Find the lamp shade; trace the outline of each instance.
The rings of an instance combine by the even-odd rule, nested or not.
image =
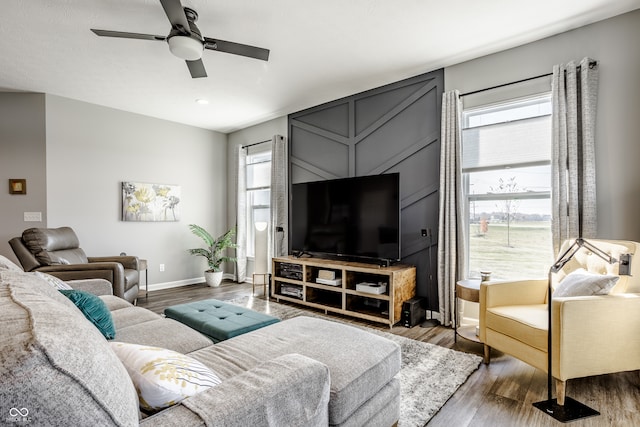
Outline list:
[[[268,222],[255,222],[255,230],[254,237],[255,235],[254,245],[255,249],[254,266],[254,274],[264,274],[268,273]]]

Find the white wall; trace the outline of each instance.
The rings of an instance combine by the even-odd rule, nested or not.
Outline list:
[[[598,206],[598,238],[640,240],[640,222],[637,218],[640,210],[640,143],[640,50],[637,46],[640,36],[640,9],[632,12],[526,45],[445,68],[445,90],[457,89],[464,93],[551,72],[553,65],[589,57],[600,61],[600,71],[596,133],[597,194]],[[465,104],[478,102],[473,96],[464,99]],[[491,95],[486,91],[482,96]]]
[[[82,247],[89,256],[116,255],[121,252],[147,259],[149,263],[149,279],[151,284],[193,283],[202,279],[206,264],[205,258],[188,255],[187,248],[201,246],[200,240],[189,232],[188,224],[197,223],[216,235],[226,231],[227,136],[220,133],[50,95],[46,95],[47,193],[48,227],[71,226],[77,232]],[[121,218],[121,181],[181,185],[181,219],[177,222],[122,222]],[[165,272],[158,271],[160,263],[165,264]]]
[[[44,94],[24,93],[0,93],[0,219],[0,254],[19,264],[8,243],[11,238],[20,236],[23,230],[30,227],[42,227],[46,222],[46,196],[45,145],[45,98]],[[26,179],[27,187],[27,195],[10,195],[8,189],[8,179]],[[42,222],[24,222],[24,212],[42,212]]]

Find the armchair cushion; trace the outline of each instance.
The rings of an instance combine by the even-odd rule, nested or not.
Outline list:
[[[607,295],[615,285],[619,278],[619,276],[591,273],[580,267],[566,276],[555,289],[553,293],[553,297],[566,297],[579,296],[602,295]]]
[[[486,327],[494,330],[499,331],[503,334],[515,339],[526,336],[528,344],[545,352],[547,348],[548,304],[538,304],[536,305],[516,305],[495,307],[487,310],[486,317]]]
[[[79,241],[77,236],[71,227],[61,227],[53,229],[31,228],[24,231],[22,235],[22,239],[27,247],[35,256],[38,261],[43,265],[73,264],[88,263],[87,257],[83,250],[79,247]]]

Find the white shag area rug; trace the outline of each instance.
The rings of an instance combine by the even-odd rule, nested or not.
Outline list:
[[[359,327],[392,340],[401,346],[402,360],[401,369],[397,376],[401,385],[401,402],[399,426],[404,427],[424,426],[440,409],[455,392],[479,366],[482,360],[480,356],[466,353],[419,341],[347,322],[343,322],[355,327]],[[245,307],[277,317],[283,320],[301,315],[319,317],[338,322],[342,322],[340,318],[269,301],[247,297],[243,297],[225,302]]]

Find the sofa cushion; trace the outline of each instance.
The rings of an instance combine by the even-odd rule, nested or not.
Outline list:
[[[113,295],[113,286],[108,280],[104,279],[82,279],[68,280],[64,282],[67,284],[73,289],[86,291],[98,296],[107,295]]]
[[[169,407],[187,398],[217,385],[221,382],[219,377],[200,362],[186,355],[166,349],[155,347],[119,342],[110,342],[111,347],[126,368],[137,390],[141,408],[150,411],[154,411]]]
[[[74,289],[65,282],[58,278],[49,274],[37,271],[32,273],[44,280],[51,285],[54,289],[61,290],[71,290]]]
[[[562,297],[582,296],[603,295],[607,295],[616,284],[620,276],[592,273],[580,268],[568,274],[559,284],[553,292],[553,298]]]
[[[7,415],[11,407],[28,409],[30,418],[39,423],[63,425],[137,425],[139,414],[137,396],[132,383],[124,367],[110,348],[103,336],[84,317],[70,301],[34,274],[0,271],[0,388],[0,413]]]
[[[381,390],[400,370],[401,357],[399,344],[361,329],[328,320],[299,316],[247,333],[195,352],[191,355],[216,371],[224,380],[252,368],[265,361],[290,353],[298,353],[327,365],[331,375],[331,399],[329,405],[329,416],[330,424],[339,425],[349,418],[358,408]]]
[[[115,340],[119,341],[159,347],[165,348],[185,354],[213,345],[213,343],[210,339],[196,331],[172,319],[163,318],[159,316],[156,319],[142,322],[126,327],[117,329]]]
[[[204,392],[183,401],[182,405],[173,407],[168,411],[185,406],[200,416],[207,426],[225,426],[229,427],[260,426],[287,427],[292,426],[325,427],[329,426],[327,406],[330,396],[330,376],[327,366],[315,360],[296,354],[287,354],[276,358],[264,361],[252,369],[243,372]],[[169,425],[189,425],[184,422],[179,424],[175,421]],[[153,422],[154,427],[159,424]]]
[[[135,307],[131,303],[119,297],[112,295],[104,295],[100,297],[105,303],[111,312],[120,309],[124,308]]]
[[[83,291],[73,290],[60,290],[61,293],[71,300],[82,313],[101,333],[107,340],[114,339],[116,331],[111,314],[106,305],[98,296]]]
[[[210,339],[191,328],[172,319],[165,318],[149,310],[135,306],[120,298],[113,296],[100,296],[110,310],[116,329],[115,341],[165,348],[185,354],[214,344]]]
[[[22,272],[23,270],[17,265],[7,258],[1,255],[0,256],[0,270],[11,270],[17,272]]]

